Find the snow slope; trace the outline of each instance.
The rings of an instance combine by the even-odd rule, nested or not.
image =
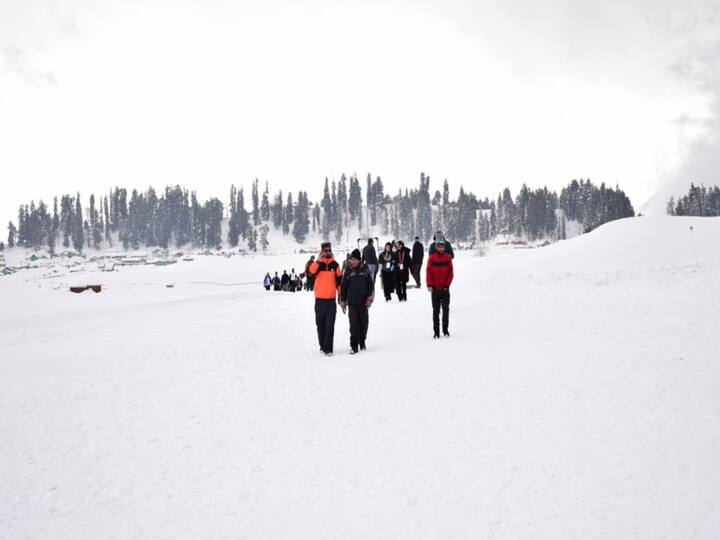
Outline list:
[[[717,328],[720,293],[720,218],[656,218],[622,219],[586,235],[541,249],[517,251],[483,259],[459,252],[451,304],[451,340],[432,341],[428,292],[412,289],[407,304],[377,302],[371,311],[368,352],[349,357],[347,318],[338,315],[335,358],[318,354],[310,294],[266,292],[254,284],[268,271],[302,267],[304,255],[244,258],[204,257],[166,267],[135,267],[116,272],[43,278],[39,269],[0,278],[0,536],[13,539],[348,538],[648,538],[712,538],[720,528],[720,339]],[[70,280],[104,283],[103,293],[70,294],[59,287]]]

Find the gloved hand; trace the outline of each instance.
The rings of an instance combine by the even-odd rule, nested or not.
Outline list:
[[[346,312],[346,303],[340,301],[340,306],[343,313],[344,315]]]

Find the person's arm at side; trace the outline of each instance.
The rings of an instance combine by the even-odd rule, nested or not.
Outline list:
[[[426,266],[426,283],[428,291],[432,291],[433,286],[432,271],[432,266],[431,262],[433,257],[432,254],[428,259]]]
[[[449,262],[449,274],[448,279],[447,286],[448,290],[449,288],[452,283],[454,276],[453,263],[452,256]]]
[[[368,274],[366,277],[366,281],[368,289],[370,293],[366,301],[366,305],[369,309],[374,300],[375,288],[374,283],[371,276]]]
[[[318,260],[320,259],[317,259],[310,264],[309,269],[309,273],[314,276],[317,273],[318,269]]]
[[[342,276],[340,290],[340,296],[339,303],[344,314],[346,310],[348,292],[348,275],[346,274]]]
[[[338,298],[338,302],[340,302],[341,286],[343,275],[342,269],[339,264],[336,268],[335,273],[336,279],[336,283]]]

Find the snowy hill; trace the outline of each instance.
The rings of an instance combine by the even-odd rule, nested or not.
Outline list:
[[[7,538],[444,538],[711,538],[720,528],[720,374],[717,320],[720,297],[720,218],[645,217],[612,222],[588,234],[540,249],[513,251],[489,258],[458,252],[451,304],[451,339],[433,342],[429,292],[412,288],[407,304],[377,302],[371,309],[367,352],[349,357],[347,318],[338,314],[334,358],[318,354],[311,293],[266,292],[255,284],[265,272],[303,267],[306,254],[246,258],[209,256],[162,267],[136,266],[109,273],[89,268],[60,275],[41,268],[0,277],[0,500],[0,529]],[[102,293],[69,294],[69,282],[103,283]]]

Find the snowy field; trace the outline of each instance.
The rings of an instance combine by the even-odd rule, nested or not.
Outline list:
[[[171,266],[123,268],[120,272],[73,275],[74,281],[105,284],[104,292],[73,294],[56,288],[60,279],[43,279],[36,269],[0,278],[0,538],[6,539],[479,539],[708,539],[720,533],[720,218],[637,218],[611,223],[590,234],[547,247],[482,258],[459,252],[451,303],[451,338],[433,342],[429,292],[411,288],[407,304],[376,302],[371,311],[367,352],[349,357],[348,318],[338,315],[334,358],[318,353],[311,294],[267,292],[257,284],[266,271],[303,268],[305,255],[244,258],[201,257]]]

